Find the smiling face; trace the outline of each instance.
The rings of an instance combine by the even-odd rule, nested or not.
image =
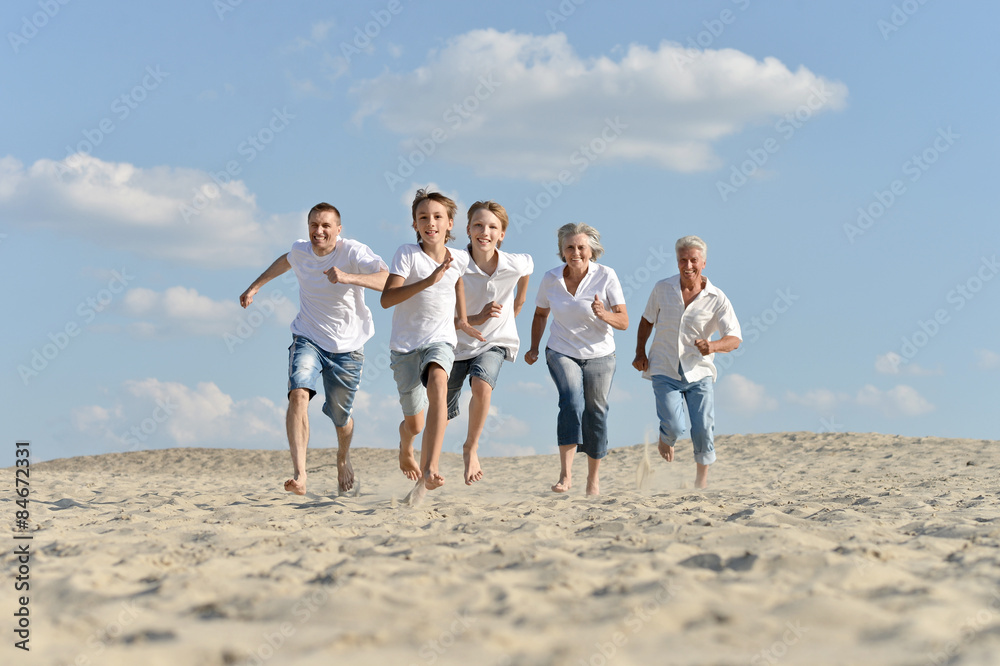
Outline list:
[[[562,257],[569,267],[574,270],[586,271],[593,254],[590,239],[587,235],[582,233],[566,237],[562,249]]]
[[[419,203],[416,209],[413,226],[423,243],[431,245],[442,245],[446,242],[448,235],[455,221],[449,217],[447,208],[442,204],[431,199],[425,199]]]
[[[314,254],[318,256],[325,256],[335,249],[337,236],[341,233],[341,222],[339,217],[334,211],[322,211],[313,214],[308,221],[309,237]]]
[[[485,208],[480,208],[474,212],[472,217],[467,226],[467,231],[472,247],[486,253],[492,253],[504,238],[505,234],[501,220],[492,212]]]
[[[702,272],[706,265],[706,261],[701,250],[693,247],[687,247],[677,253],[677,261],[682,283],[688,284],[698,284],[701,282]]]

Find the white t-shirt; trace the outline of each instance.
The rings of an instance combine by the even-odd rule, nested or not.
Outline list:
[[[741,329],[734,310],[728,298],[704,276],[705,286],[689,305],[685,308],[680,286],[680,276],[676,275],[660,281],[655,284],[642,317],[655,326],[655,334],[648,356],[648,370],[642,375],[649,380],[654,375],[665,375],[674,379],[682,379],[678,375],[678,363],[682,366],[685,381],[695,382],[709,376],[717,380],[717,370],[713,363],[714,353],[703,357],[694,344],[695,339],[708,339],[717,331],[721,337],[732,335],[742,339]]]
[[[533,272],[533,260],[529,254],[514,254],[497,250],[498,259],[496,268],[492,276],[485,273],[475,262],[470,253],[466,252],[469,257],[468,267],[463,277],[467,316],[478,314],[488,302],[493,301],[502,306],[500,317],[492,318],[477,328],[487,341],[481,343],[463,331],[457,331],[456,360],[467,360],[475,357],[491,347],[498,346],[506,349],[506,360],[513,362],[516,358],[519,347],[519,341],[513,309],[516,285],[520,278]]]
[[[536,300],[536,307],[549,309],[553,318],[546,346],[562,354],[580,359],[600,358],[615,352],[612,327],[595,316],[592,310],[595,295],[599,296],[606,309],[625,304],[625,300],[620,282],[614,270],[606,266],[591,262],[587,273],[578,287],[575,296],[568,293],[563,276],[565,264],[546,272],[542,279]]]
[[[369,274],[388,269],[383,260],[364,244],[338,236],[334,251],[322,257],[315,255],[309,240],[299,240],[294,243],[287,257],[299,283],[300,311],[289,327],[293,334],[306,337],[329,353],[346,353],[358,350],[375,334],[371,310],[365,304],[363,287],[353,285],[331,284],[323,271],[335,267],[350,274]]]
[[[405,353],[434,342],[445,342],[455,346],[457,341],[454,319],[456,315],[456,283],[466,271],[469,261],[468,252],[449,250],[453,259],[442,280],[394,306],[390,347],[394,351]],[[405,244],[398,249],[391,264],[390,273],[404,278],[403,286],[417,282],[429,276],[439,265],[416,244]]]

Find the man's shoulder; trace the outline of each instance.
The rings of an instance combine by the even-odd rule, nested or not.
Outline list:
[[[291,248],[287,254],[288,263],[294,267],[302,268],[305,262],[315,257],[312,250],[312,244],[307,240],[301,239],[296,241],[292,244]]]
[[[709,294],[718,298],[725,303],[728,299],[724,292],[707,277],[705,277],[706,283],[704,287],[704,291]]]
[[[339,242],[340,243],[345,253],[353,256],[358,255],[367,255],[369,254],[378,256],[369,245],[355,239],[347,238],[341,238]]]
[[[653,289],[654,293],[668,290],[672,290],[679,285],[679,274],[678,274],[660,280],[655,283]]]

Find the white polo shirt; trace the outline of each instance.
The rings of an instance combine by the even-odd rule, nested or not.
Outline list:
[[[742,340],[741,329],[734,310],[728,298],[704,276],[705,286],[689,305],[685,308],[680,286],[680,276],[676,275],[657,282],[652,291],[642,317],[655,326],[655,335],[648,354],[649,367],[642,376],[649,380],[654,375],[663,375],[679,380],[678,365],[683,369],[684,381],[695,382],[709,376],[717,380],[717,371],[713,361],[714,353],[703,357],[693,342],[697,339],[708,339],[717,331],[721,337],[732,335]]]
[[[300,311],[290,326],[292,334],[306,337],[326,351],[332,353],[345,353],[359,350],[374,334],[374,325],[371,312],[364,301],[364,288],[356,285],[331,284],[323,272],[333,267],[352,274],[368,274],[387,269],[386,263],[367,246],[357,241],[338,237],[335,248],[331,253],[321,257],[314,254],[310,240],[297,240],[286,257],[299,283]]]
[[[536,307],[548,309],[553,317],[546,346],[562,354],[579,359],[588,359],[606,356],[614,352],[613,328],[593,315],[592,304],[597,294],[607,310],[617,305],[625,305],[625,300],[620,282],[614,270],[591,261],[588,270],[573,296],[568,292],[563,275],[565,263],[545,273],[541,282],[536,300]]]
[[[516,358],[519,348],[519,341],[513,309],[517,281],[533,272],[533,261],[530,255],[508,253],[497,249],[498,261],[493,275],[486,274],[475,262],[470,253],[466,252],[469,257],[469,264],[463,279],[467,316],[478,314],[490,300],[502,306],[500,317],[490,317],[483,325],[476,327],[485,338],[487,342],[480,342],[463,331],[457,331],[456,360],[467,360],[477,356],[487,349],[498,346],[506,349],[506,360],[513,362]]]
[[[468,252],[449,249],[453,261],[440,281],[402,302],[394,306],[390,344],[390,350],[405,353],[434,342],[446,342],[454,347],[457,342],[455,325],[456,307],[456,284],[468,267],[469,257]],[[405,244],[398,249],[392,261],[390,273],[404,278],[403,286],[417,282],[429,276],[439,265],[416,244]]]

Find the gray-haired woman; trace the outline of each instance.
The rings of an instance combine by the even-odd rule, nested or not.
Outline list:
[[[615,369],[615,352],[613,330],[627,330],[628,320],[622,287],[614,270],[595,261],[603,252],[598,231],[587,224],[566,224],[558,230],[559,257],[566,263],[547,272],[541,279],[531,331],[531,348],[525,355],[526,364],[532,365],[538,360],[539,347],[550,313],[554,316],[546,349],[546,364],[559,393],[559,411],[557,431],[561,467],[560,480],[551,488],[555,492],[565,492],[571,487],[572,465],[575,452],[579,450],[588,455],[587,495],[599,495],[599,462],[607,453],[607,426],[608,398]]]

